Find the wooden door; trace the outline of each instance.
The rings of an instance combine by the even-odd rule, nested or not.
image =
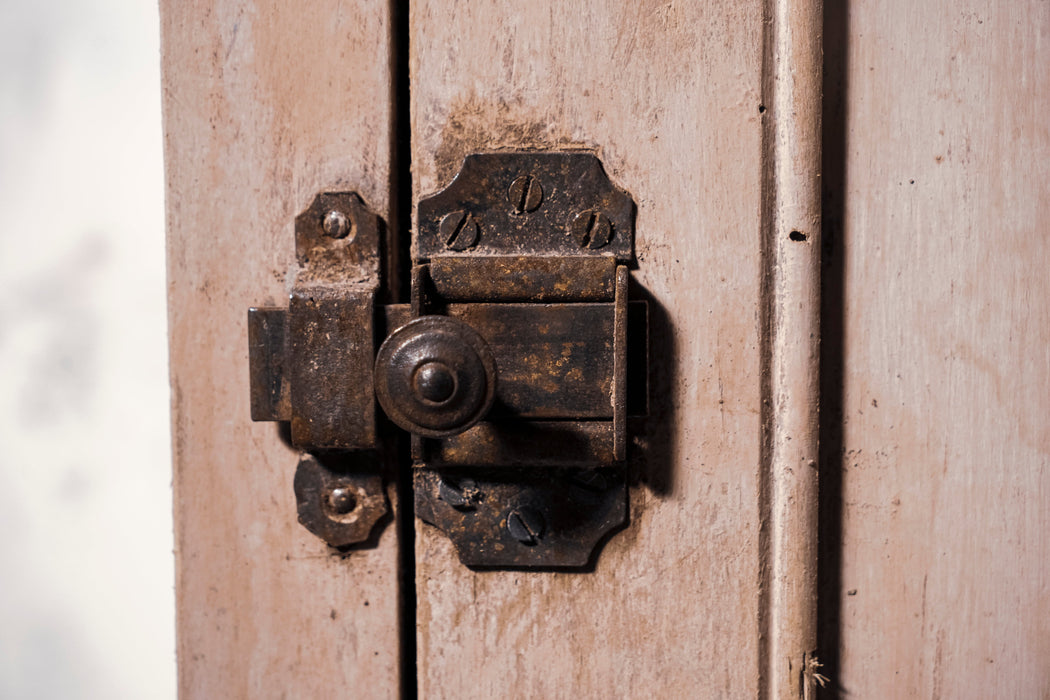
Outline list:
[[[246,313],[248,306],[285,303],[295,260],[292,221],[321,189],[353,189],[390,222],[392,181],[391,36],[390,4],[386,2],[178,2],[161,3],[169,251],[169,318],[172,375],[179,685],[182,696],[203,698],[336,697],[348,690],[378,697],[396,697],[400,685],[398,541],[390,527],[375,547],[361,549],[346,557],[335,556],[297,523],[292,481],[297,453],[284,444],[274,424],[249,421]]]
[[[595,1],[565,3],[552,0],[522,4],[433,0],[413,4],[411,19],[413,193],[416,200],[448,184],[468,153],[513,148],[595,150],[612,179],[637,201],[635,278],[650,295],[653,312],[652,354],[655,364],[652,429],[636,444],[630,527],[607,542],[592,574],[477,572],[462,567],[446,537],[424,523],[416,527],[416,576],[419,694],[424,697],[676,696],[755,696],[759,680],[761,417],[762,167],[762,7],[755,3],[665,5]]]
[[[413,2],[200,0],[162,3],[180,686],[185,697],[492,697],[809,697],[827,676],[826,695],[863,697],[1041,697],[1050,694],[1050,559],[1045,526],[1050,516],[1047,191],[1050,133],[1040,115],[1050,104],[1050,10],[1042,2],[827,3],[749,0],[696,3],[417,0]],[[651,309],[651,418],[631,442],[630,526],[606,542],[591,573],[476,571],[462,567],[445,535],[415,519],[390,486],[397,522],[387,524],[373,545],[337,555],[296,523],[291,481],[296,458],[271,424],[249,421],[245,312],[250,305],[282,302],[295,267],[291,220],[321,189],[355,189],[405,243],[415,203],[447,185],[469,153],[522,148],[591,150],[637,203],[635,280]]]
[[[1050,698],[1050,354],[1050,129],[1043,114],[1050,104],[1050,81],[1041,67],[1050,64],[1050,5],[1040,2],[903,2],[882,0],[829,8],[825,30],[828,70],[825,128],[826,234],[822,449],[826,470],[823,483],[821,612],[828,670],[842,696]]]

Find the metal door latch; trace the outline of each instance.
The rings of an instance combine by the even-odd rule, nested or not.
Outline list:
[[[593,154],[527,152],[470,155],[448,188],[419,202],[413,243],[410,304],[380,304],[379,220],[351,193],[323,194],[296,221],[296,245],[300,268],[287,309],[250,309],[249,326],[253,420],[290,420],[292,442],[305,452],[295,478],[301,523],[333,546],[364,540],[387,508],[379,475],[393,435],[376,419],[376,399],[391,423],[410,433],[416,513],[450,537],[463,563],[470,566],[544,568],[586,566],[599,540],[627,522],[627,416],[646,414],[648,312],[644,302],[628,302],[628,265],[633,262],[634,202],[610,181]]]

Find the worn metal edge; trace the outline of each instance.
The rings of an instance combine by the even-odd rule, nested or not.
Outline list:
[[[472,302],[530,302],[537,303],[567,301],[590,302],[612,302],[615,295],[616,260],[613,256],[589,257],[504,255],[464,257],[443,256],[430,258],[430,276],[435,292],[447,301]]]
[[[616,271],[613,340],[613,377],[611,397],[613,414],[613,453],[616,461],[626,460],[626,425],[627,409],[626,396],[627,374],[627,288],[629,272],[626,266],[619,266]]]

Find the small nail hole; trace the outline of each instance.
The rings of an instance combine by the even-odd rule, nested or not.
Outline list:
[[[758,112],[761,114],[765,112],[766,111],[766,107],[765,106],[760,104],[758,108]]]
[[[807,235],[799,231],[792,231],[789,235],[789,239],[793,241],[800,242],[805,242],[807,239]]]

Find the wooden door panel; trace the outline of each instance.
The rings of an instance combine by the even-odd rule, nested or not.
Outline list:
[[[825,273],[827,366],[825,447],[832,467],[826,484],[824,609],[828,614],[829,671],[840,689],[859,697],[1050,697],[1050,419],[1050,236],[1050,131],[1047,127],[1050,11],[1045,2],[907,2],[883,0],[834,13],[826,35],[849,37],[828,50],[843,63],[832,65],[847,78],[840,110],[824,125],[835,145],[828,174],[835,195],[827,219],[835,238]]]
[[[697,3],[678,5],[589,1],[513,3],[428,0],[413,5],[411,17],[412,141],[415,201],[446,186],[468,153],[504,149],[594,149],[613,180],[637,201],[637,281],[653,298],[653,429],[637,448],[640,484],[631,490],[631,526],[608,541],[593,573],[476,572],[461,566],[449,541],[431,526],[417,524],[418,670],[421,697],[671,697],[687,691],[699,697],[756,695],[758,685],[760,402],[760,250],[762,8],[754,2]]]
[[[812,3],[769,2],[665,3],[419,0],[411,4],[408,46],[392,36],[391,2],[162,1],[180,691],[188,697],[391,696],[414,682],[399,673],[398,550],[396,528],[387,525],[376,545],[340,558],[297,524],[291,483],[297,454],[282,443],[273,424],[249,422],[245,312],[251,305],[284,305],[294,268],[293,219],[321,189],[352,189],[395,227],[398,174],[392,165],[396,50],[410,52],[412,201],[444,188],[468,153],[521,148],[591,150],[637,204],[637,292],[651,300],[653,419],[632,446],[631,524],[606,542],[592,573],[473,571],[462,566],[444,534],[416,522],[417,685],[422,697],[754,697],[783,659],[771,659],[771,621],[770,484],[778,477],[762,442],[772,428],[769,327],[770,291],[770,149],[771,14]],[[825,115],[827,247],[823,282],[821,654],[833,691],[859,696],[1038,697],[1050,694],[1048,475],[1050,392],[1050,244],[1045,233],[1050,207],[1050,131],[1047,127],[1050,10],[1035,0],[1004,3],[829,3],[826,28],[830,103]]]
[[[355,189],[373,209],[389,219],[391,126],[390,21],[388,2],[321,0],[305,3],[211,0],[161,2],[166,167],[177,578],[179,689],[183,697],[332,697],[351,687],[371,697],[396,697],[399,677],[397,548],[395,528],[387,527],[376,546],[339,557],[297,523],[292,481],[298,453],[282,444],[274,424],[249,421],[246,318],[249,305],[286,305],[295,262],[292,219],[322,190]]]

